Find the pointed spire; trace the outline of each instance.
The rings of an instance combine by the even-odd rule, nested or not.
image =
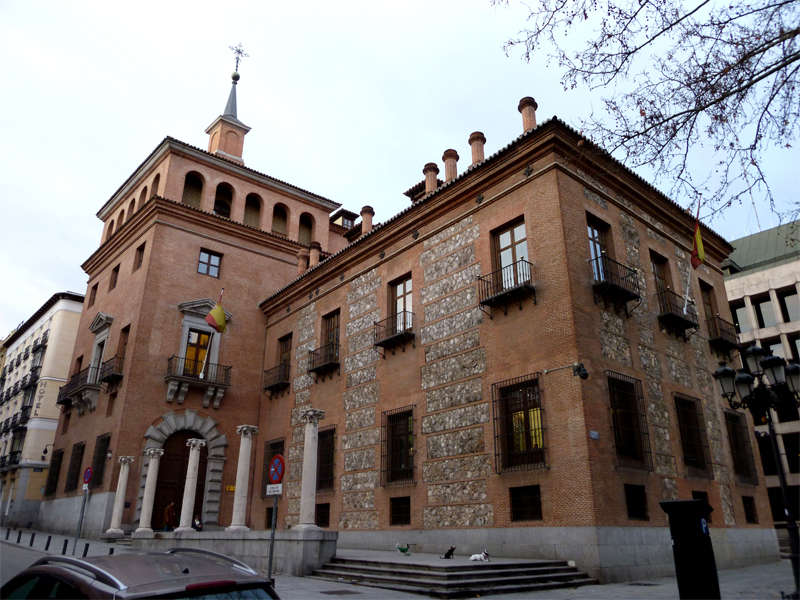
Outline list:
[[[236,47],[230,47],[236,56],[236,69],[231,75],[232,85],[224,111],[206,130],[209,135],[209,143],[208,152],[222,156],[229,160],[243,164],[242,153],[244,137],[251,128],[239,121],[237,113],[237,104],[236,87],[239,80],[238,66],[241,59],[248,56],[242,49],[240,44]]]
[[[232,85],[228,100],[223,114],[237,118],[237,108],[236,87],[240,76],[238,72],[233,72],[231,76],[232,78]]]

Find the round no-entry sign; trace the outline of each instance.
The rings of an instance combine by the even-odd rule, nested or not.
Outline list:
[[[269,467],[269,480],[271,484],[277,484],[281,483],[285,470],[285,462],[282,455],[275,455],[271,461]]]
[[[93,471],[92,467],[87,467],[83,475],[83,481],[86,485],[87,484],[91,481],[93,475]]]

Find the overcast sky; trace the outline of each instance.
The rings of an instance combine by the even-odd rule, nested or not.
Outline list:
[[[237,116],[252,129],[244,142],[245,165],[333,200],[356,212],[367,203],[376,209],[376,222],[385,220],[409,205],[402,192],[423,179],[422,168],[429,161],[442,165],[442,151],[454,147],[460,155],[459,173],[471,162],[467,136],[476,129],[486,134],[488,157],[523,131],[516,103],[525,95],[537,98],[539,122],[556,115],[575,126],[600,98],[583,90],[563,92],[557,67],[546,67],[544,56],[529,64],[503,53],[502,44],[524,26],[526,10],[512,0],[510,8],[493,8],[487,0],[372,1],[212,2],[107,2],[4,0],[0,1],[0,73],[5,91],[1,96],[0,197],[2,212],[0,335],[4,336],[58,291],[86,292],[87,275],[79,267],[99,246],[102,224],[94,214],[166,135],[207,149],[206,127],[225,109],[235,59],[228,47],[241,42],[249,56],[240,67]],[[797,149],[773,155],[770,167],[777,195],[796,200],[799,187]],[[757,230],[752,209],[749,205],[707,224],[730,240]],[[757,207],[763,228],[778,224],[765,206]]]

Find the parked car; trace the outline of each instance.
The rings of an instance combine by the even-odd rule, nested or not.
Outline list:
[[[0,589],[0,599],[31,598],[78,599],[85,598],[114,598],[122,600],[143,598],[242,599],[279,599],[270,582],[244,563],[214,552],[192,548],[174,548],[163,553],[143,552],[84,558],[77,558],[57,555],[44,557],[16,576]]]

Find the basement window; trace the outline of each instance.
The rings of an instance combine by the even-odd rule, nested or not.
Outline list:
[[[517,521],[543,520],[540,487],[539,485],[528,486],[509,488],[511,511],[511,521]]]
[[[390,498],[390,525],[411,525],[410,506],[410,496],[404,496],[402,497]]]
[[[628,519],[645,520],[649,520],[647,508],[646,491],[645,486],[624,484],[624,488],[628,515]]]

